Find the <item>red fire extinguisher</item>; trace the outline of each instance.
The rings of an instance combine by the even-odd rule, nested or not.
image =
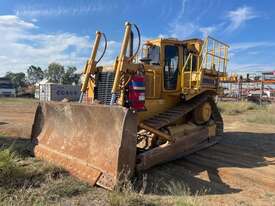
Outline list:
[[[143,75],[133,75],[130,80],[128,86],[128,104],[130,108],[136,111],[141,111],[145,110],[145,79]]]

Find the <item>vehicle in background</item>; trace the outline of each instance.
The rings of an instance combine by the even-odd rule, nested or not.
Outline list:
[[[15,97],[16,95],[16,90],[14,86],[9,78],[0,78],[0,96],[9,97]]]
[[[253,90],[248,91],[247,100],[257,104],[260,104],[264,102],[267,103],[271,103],[271,91],[264,89],[266,90],[255,89]]]

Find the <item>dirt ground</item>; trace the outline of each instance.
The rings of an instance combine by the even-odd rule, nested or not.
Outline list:
[[[152,168],[145,175],[147,184],[145,193],[160,199],[171,198],[171,194],[167,194],[162,188],[168,182],[176,182],[185,185],[189,188],[192,195],[199,194],[197,198],[201,199],[204,205],[275,205],[275,125],[268,125],[243,122],[242,117],[247,114],[241,114],[239,115],[224,115],[225,129],[224,137],[219,144],[176,161]],[[0,104],[0,134],[11,137],[29,138],[31,130],[32,122],[34,117],[35,103],[18,103]]]

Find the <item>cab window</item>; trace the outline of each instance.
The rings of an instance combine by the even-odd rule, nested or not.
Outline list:
[[[164,68],[164,88],[167,90],[175,90],[177,85],[177,79],[179,68],[179,54],[178,47],[176,46],[167,45],[166,47],[165,45]]]
[[[144,45],[142,55],[142,57],[141,61],[147,64],[156,65],[160,65],[160,47],[155,45]]]
[[[148,58],[152,59],[151,60],[151,62],[150,63],[154,65],[159,65],[160,63],[160,47],[156,46],[152,46],[148,48]]]

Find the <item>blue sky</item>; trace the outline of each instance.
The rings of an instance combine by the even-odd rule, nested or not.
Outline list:
[[[143,39],[159,37],[175,37],[181,39],[197,37],[203,38],[208,34],[225,42],[230,45],[230,58],[229,71],[248,71],[275,70],[275,1],[269,0],[232,0],[228,1],[222,0],[174,0],[168,1],[146,0],[134,0],[130,1],[124,0],[113,1],[103,0],[50,0],[46,1],[38,0],[0,0],[0,75],[4,75],[8,71],[25,71],[32,64],[46,68],[49,63],[56,62],[66,65],[76,65],[80,70],[89,55],[96,30],[105,31],[109,42],[108,50],[102,62],[110,65],[118,53],[123,33],[123,25],[126,20],[135,23],[140,27]]]

